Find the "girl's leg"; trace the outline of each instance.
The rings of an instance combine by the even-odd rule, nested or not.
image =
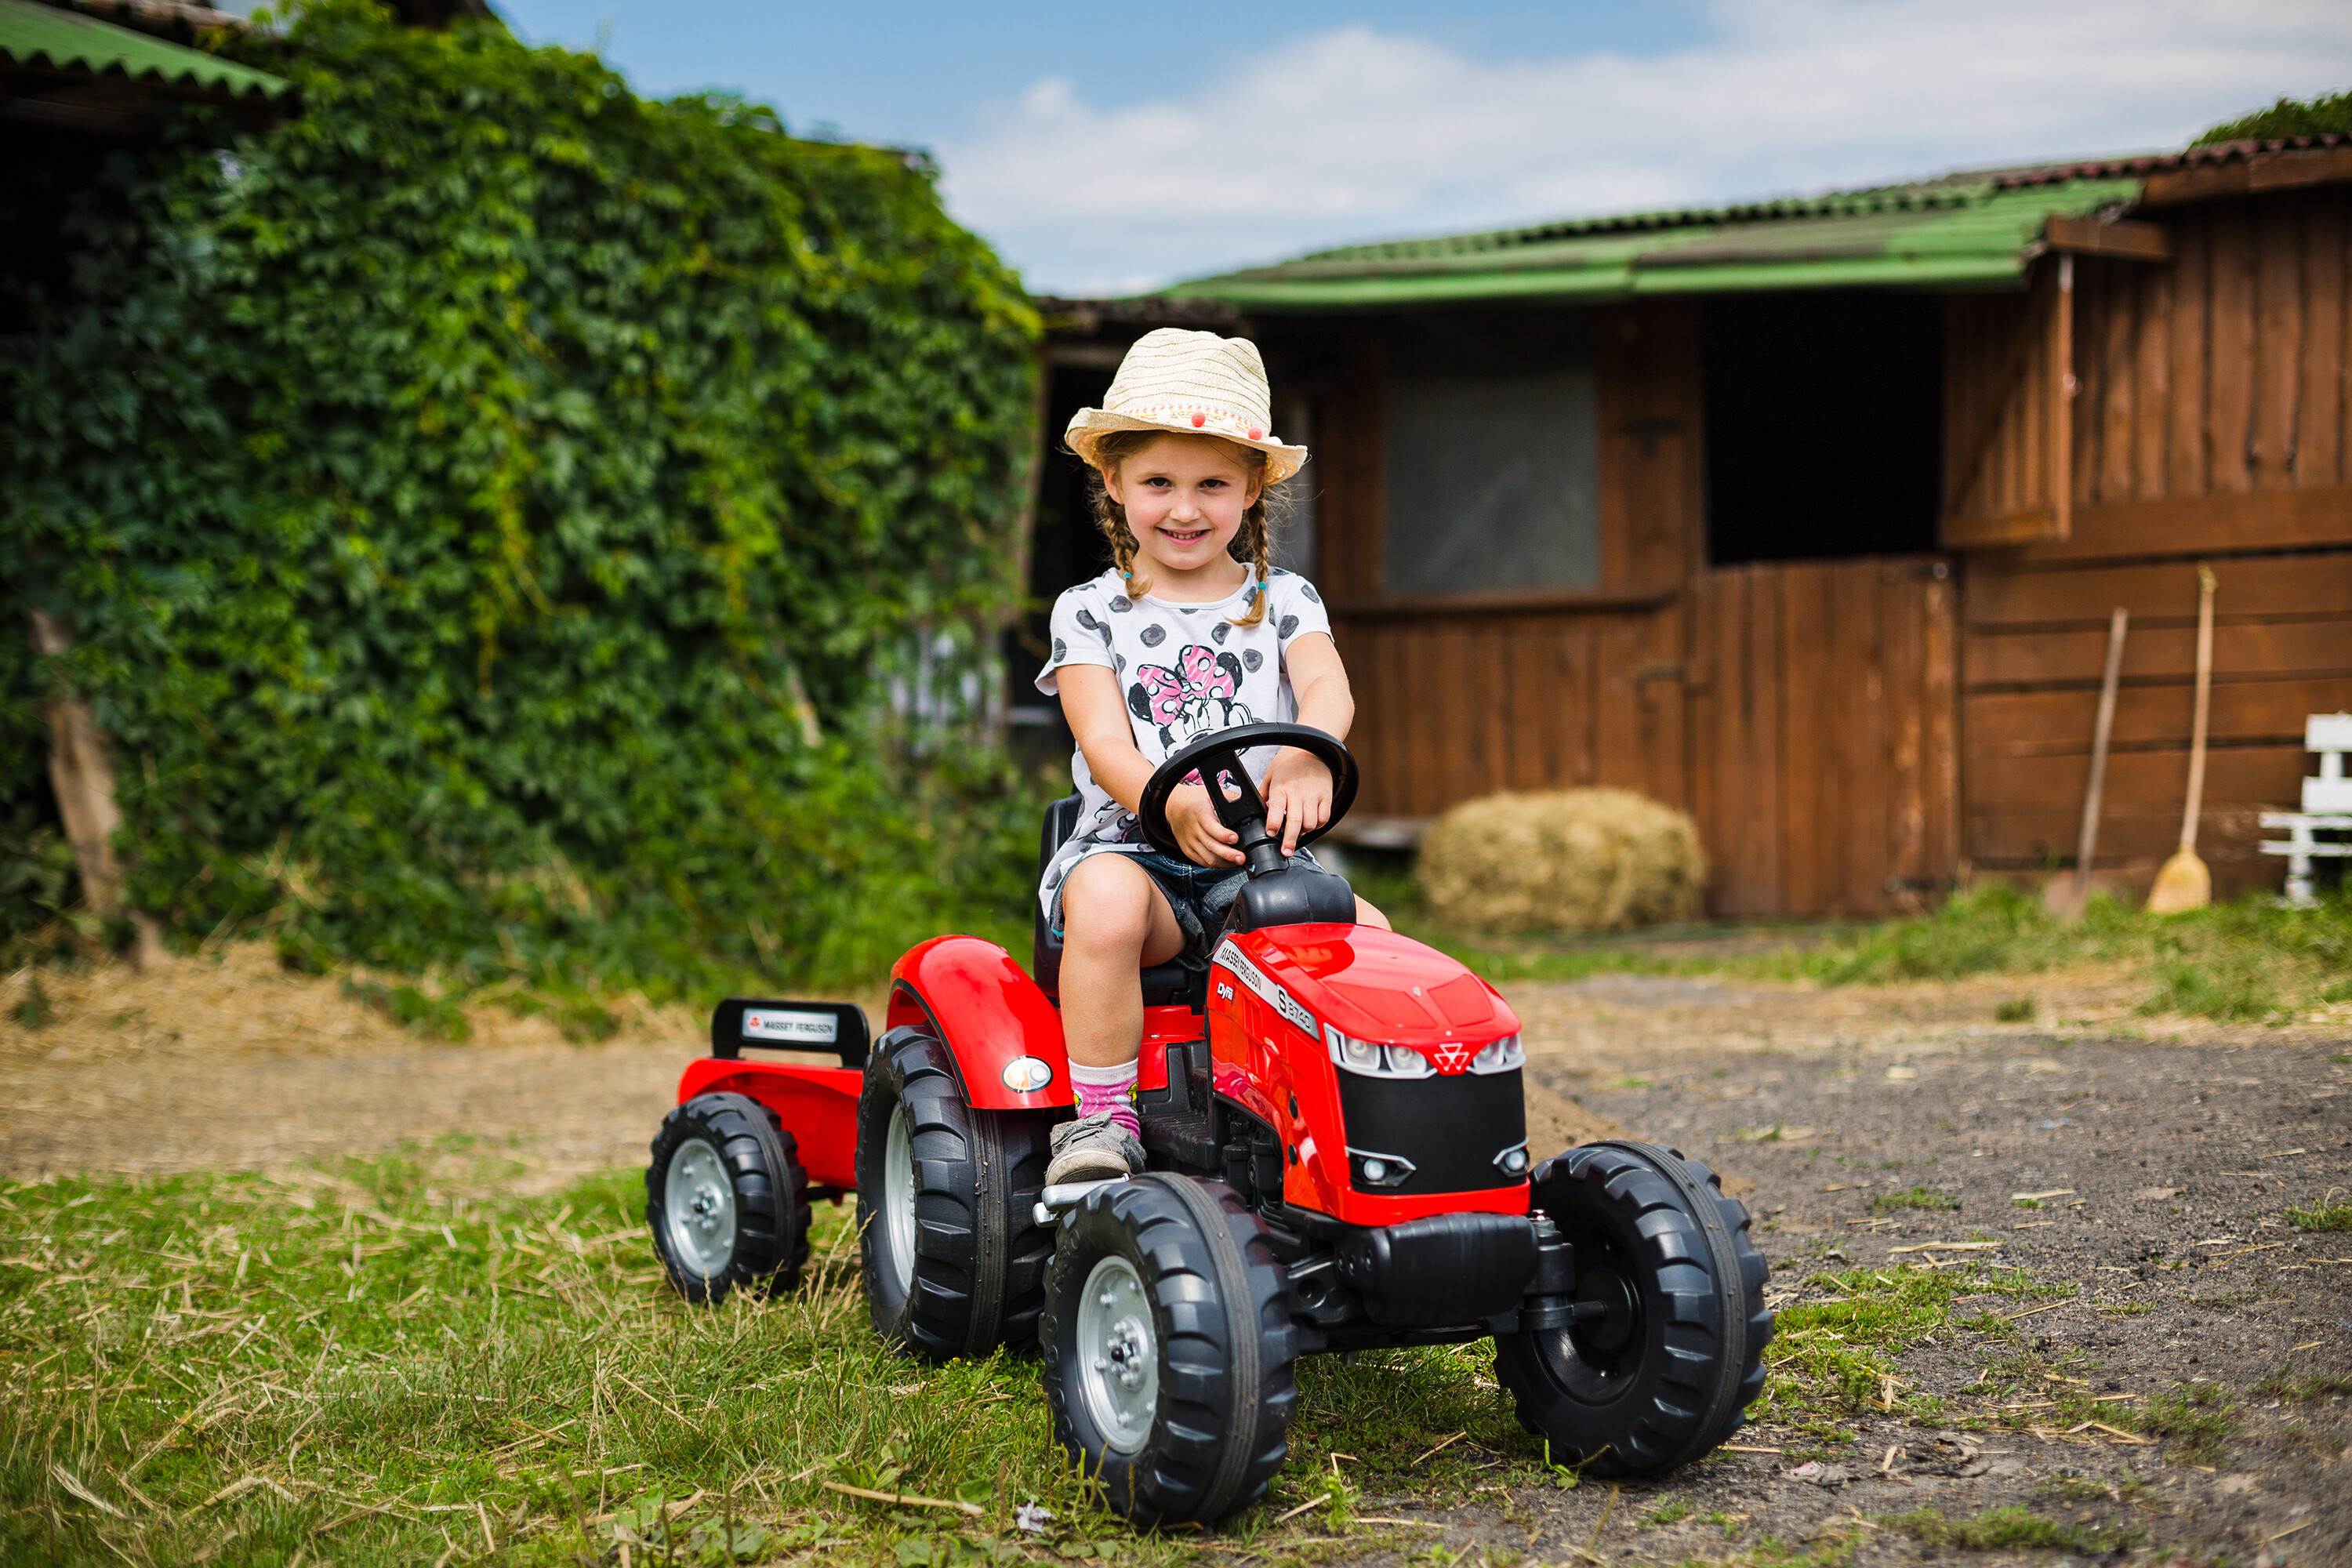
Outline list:
[[[1143,1020],[1139,967],[1168,961],[1183,950],[1184,934],[1166,900],[1149,876],[1125,854],[1097,854],[1073,869],[1062,893],[1064,948],[1060,982],[1061,1008],[1077,1102],[1078,1119],[1055,1129],[1047,1184],[1124,1175],[1142,1168],[1143,1156],[1132,1099]]]
[[[1391,924],[1382,912],[1368,901],[1359,897],[1356,900],[1356,916],[1357,923],[1374,927],[1384,931],[1392,930]]]
[[[1072,1062],[1092,1068],[1112,1068],[1133,1062],[1139,1054],[1143,1020],[1139,969],[1174,959],[1183,949],[1184,934],[1167,901],[1149,875],[1127,854],[1105,853],[1089,856],[1072,870],[1062,891],[1065,939],[1059,989],[1066,1037]]]

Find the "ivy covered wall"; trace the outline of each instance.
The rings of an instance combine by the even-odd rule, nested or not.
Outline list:
[[[943,213],[920,155],[791,138],[770,110],[726,100],[643,100],[593,57],[523,46],[494,25],[410,31],[355,0],[331,0],[226,48],[300,85],[304,113],[263,133],[202,109],[182,111],[161,142],[117,152],[73,196],[71,284],[24,302],[30,327],[0,363],[0,934],[23,942],[71,897],[46,795],[44,703],[62,687],[86,697],[115,747],[131,897],[185,942],[220,932],[273,932],[290,957],[435,969],[466,983],[688,990],[738,976],[814,980],[865,972],[901,942],[961,919],[1020,920],[1033,819],[983,758],[913,773],[891,759],[873,719],[901,649],[982,648],[1015,597],[1020,494],[1034,417],[1034,317],[1015,277]],[[67,618],[73,651],[39,658],[23,636],[32,608]]]

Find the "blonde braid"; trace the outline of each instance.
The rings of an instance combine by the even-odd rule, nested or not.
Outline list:
[[[1228,552],[1237,559],[1244,559],[1251,568],[1255,588],[1248,612],[1232,624],[1246,628],[1262,624],[1267,613],[1269,599],[1267,585],[1270,571],[1270,535],[1264,493],[1245,511],[1243,525]]]
[[[1129,457],[1156,437],[1155,433],[1120,431],[1101,437],[1091,454],[1077,454],[1086,464],[1096,523],[1110,545],[1115,564],[1132,596],[1150,593],[1150,579],[1135,577],[1135,565],[1140,545],[1128,522],[1124,507],[1111,497],[1100,468],[1106,466],[1114,470]]]
[[[1139,543],[1127,523],[1123,507],[1105,498],[1099,504],[1105,515],[1101,520],[1103,528],[1109,540],[1115,564],[1126,584],[1126,591],[1132,596],[1150,593],[1151,584],[1148,577],[1139,580],[1134,575],[1135,563],[1139,549]]]

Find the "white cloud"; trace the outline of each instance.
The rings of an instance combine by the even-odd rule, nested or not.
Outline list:
[[[1203,49],[1191,90],[1101,105],[1055,78],[987,113],[976,135],[940,149],[951,207],[1025,269],[1033,288],[1086,293],[1126,289],[1351,240],[1862,184],[1975,164],[2178,144],[2211,121],[2272,100],[2352,87],[2352,5],[2321,0],[1717,0],[1707,43],[1649,58],[1593,54],[1530,61],[1478,62],[1419,38],[1348,27],[1311,36],[1279,53],[1220,70]]]

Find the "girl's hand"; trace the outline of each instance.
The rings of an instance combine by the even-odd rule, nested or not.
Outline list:
[[[1167,808],[1170,828],[1187,858],[1202,867],[1244,864],[1244,858],[1236,847],[1238,835],[1219,822],[1204,784],[1186,784],[1178,785],[1170,795]]]
[[[1309,753],[1294,748],[1283,748],[1268,769],[1263,793],[1267,803],[1267,826],[1282,835],[1282,850],[1286,858],[1295,853],[1301,835],[1322,827],[1329,819],[1333,795],[1332,777],[1326,765]]]

